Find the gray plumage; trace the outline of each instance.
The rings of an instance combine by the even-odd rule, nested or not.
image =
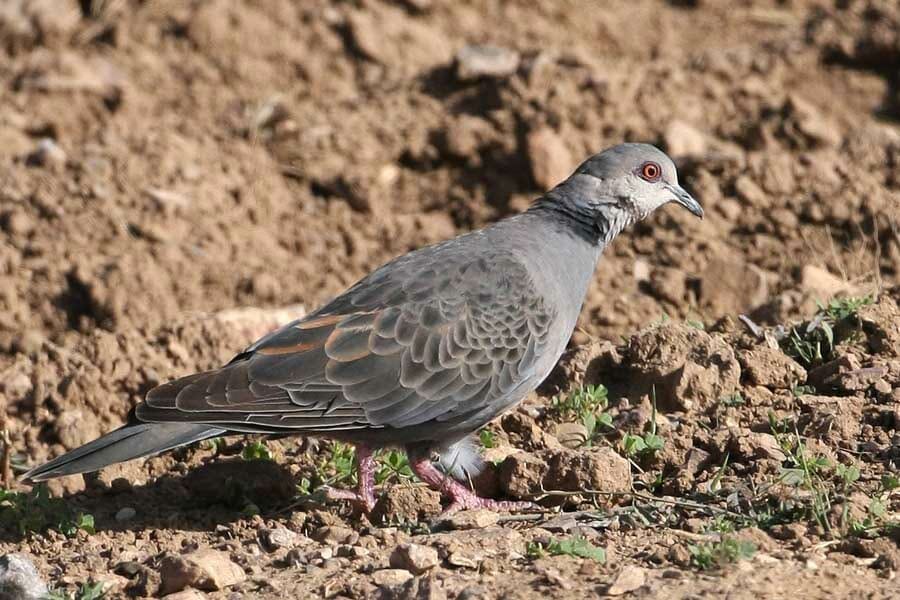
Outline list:
[[[106,464],[152,454],[224,432],[291,433],[336,438],[371,447],[402,446],[415,457],[455,451],[468,465],[465,438],[519,401],[547,376],[567,346],[603,248],[625,227],[672,200],[701,216],[700,206],[678,184],[674,163],[660,150],[645,144],[622,144],[588,159],[566,180],[536,201],[529,210],[474,232],[406,254],[381,267],[318,310],[260,339],[220,369],[188,376],[153,389],[133,411],[132,423],[29,472],[26,477],[33,481],[96,469]]]

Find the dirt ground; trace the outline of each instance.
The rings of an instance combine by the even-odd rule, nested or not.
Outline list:
[[[57,593],[87,600],[92,584],[107,597],[238,598],[377,598],[468,599],[620,596],[638,598],[900,598],[900,482],[900,6],[894,0],[468,1],[8,0],[0,4],[0,397],[16,470],[73,448],[116,426],[148,389],[170,378],[219,365],[260,334],[315,307],[391,257],[518,212],[590,154],[624,140],[656,142],[676,159],[682,180],[706,208],[704,221],[669,207],[621,236],[604,254],[568,354],[543,388],[479,436],[492,467],[476,484],[491,495],[538,500],[546,514],[440,516],[440,499],[409,479],[395,456],[385,456],[382,496],[371,520],[315,494],[325,480],[349,486],[347,449],[328,442],[282,439],[260,446],[238,437],[51,483],[48,498],[15,482],[0,504],[0,553],[23,553]]]

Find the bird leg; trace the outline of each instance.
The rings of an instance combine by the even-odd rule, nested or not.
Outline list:
[[[356,491],[333,488],[328,486],[325,491],[327,498],[334,500],[349,500],[360,504],[367,513],[372,511],[376,503],[374,474],[375,470],[375,463],[372,449],[366,446],[358,445],[356,449],[358,483]]]
[[[411,467],[419,478],[434,489],[450,496],[451,504],[443,513],[448,514],[461,510],[481,508],[495,510],[505,510],[512,511],[538,508],[534,503],[521,501],[500,501],[482,497],[449,475],[442,472],[427,458],[421,458],[412,462]]]

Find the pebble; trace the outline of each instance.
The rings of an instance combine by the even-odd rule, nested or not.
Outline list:
[[[543,190],[549,190],[569,176],[575,165],[574,159],[559,135],[548,127],[541,127],[529,132],[527,139],[527,150],[531,166],[532,176],[536,184]]]
[[[25,554],[6,554],[0,557],[0,598],[14,598],[18,600],[43,600],[48,594],[48,588],[30,559]]]
[[[456,71],[458,79],[466,81],[482,78],[504,78],[514,73],[518,67],[520,60],[519,54],[515,51],[495,46],[481,45],[470,45],[462,48],[456,55]]]
[[[646,580],[646,571],[640,567],[631,565],[623,568],[608,589],[606,593],[610,596],[620,596],[637,590],[643,586]]]
[[[454,530],[468,530],[481,529],[495,525],[499,522],[499,515],[496,511],[483,509],[461,511],[450,515],[444,520],[444,524]]]
[[[35,149],[26,159],[27,164],[34,166],[45,167],[56,171],[60,171],[64,168],[67,161],[67,154],[52,138],[42,138]]]
[[[438,565],[440,561],[437,550],[431,547],[413,543],[403,543],[396,547],[390,557],[390,563],[392,567],[405,569],[417,575],[421,574]]]
[[[118,511],[115,516],[115,519],[120,522],[124,522],[130,520],[136,516],[136,510],[131,507],[124,507]]]
[[[261,530],[259,536],[265,548],[270,552],[280,548],[285,548],[289,549],[298,546],[305,537],[289,529],[282,527],[276,527],[278,528],[266,529]],[[307,537],[306,541],[309,541]]]
[[[221,590],[246,580],[246,575],[243,569],[231,560],[227,553],[211,549],[201,549],[182,556],[175,556],[171,555],[164,557],[160,564],[159,571],[161,582],[160,593],[164,595],[191,587],[208,591]]]
[[[382,569],[374,572],[373,576],[373,580],[376,585],[380,587],[387,588],[395,587],[401,585],[413,577],[412,573],[404,569],[390,568],[392,569]]]

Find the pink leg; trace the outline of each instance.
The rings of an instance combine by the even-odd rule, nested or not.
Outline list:
[[[443,473],[435,467],[429,459],[419,459],[411,464],[412,468],[419,478],[431,487],[449,495],[452,501],[450,505],[443,513],[448,514],[461,510],[481,508],[510,511],[540,508],[531,502],[515,501],[500,501],[481,497],[452,477]]]
[[[356,491],[339,489],[328,487],[326,491],[327,498],[338,500],[350,500],[361,504],[365,512],[371,512],[376,504],[374,474],[375,466],[372,449],[358,444],[356,448],[356,455],[358,463],[358,486]]]

